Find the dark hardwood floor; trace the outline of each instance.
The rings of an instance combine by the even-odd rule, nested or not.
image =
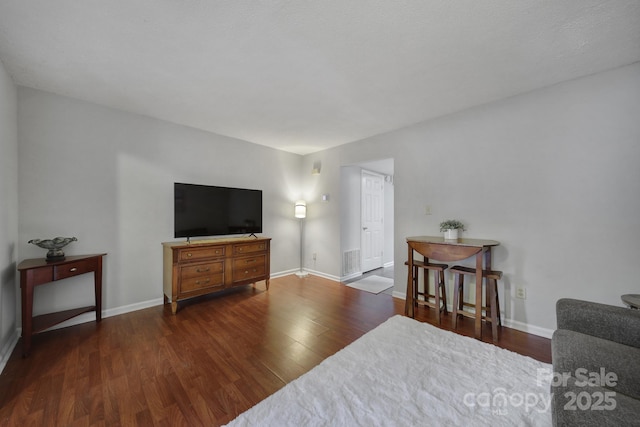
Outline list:
[[[136,425],[179,426],[218,425],[226,423],[395,314],[404,313],[404,302],[385,294],[374,295],[314,276],[302,279],[292,275],[271,280],[270,291],[265,291],[263,282],[231,291],[225,295],[197,298],[183,303],[175,317],[168,306],[154,307],[104,319],[101,323],[88,323],[35,335],[30,358],[21,358],[19,342],[0,377],[0,426],[131,426]],[[551,359],[550,340],[502,327],[499,346],[547,362]],[[428,309],[418,308],[417,320],[433,323],[436,319]],[[463,319],[458,332],[471,336],[473,328],[472,319]],[[451,318],[445,315],[443,325],[450,325]],[[484,334],[490,342],[490,328]]]

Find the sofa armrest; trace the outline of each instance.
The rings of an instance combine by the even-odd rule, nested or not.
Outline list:
[[[640,310],[636,310],[592,302],[570,299],[559,299],[556,305],[556,309],[558,329],[569,330],[601,338],[634,347],[640,348]]]
[[[552,340],[552,352],[553,368],[555,377],[553,384],[561,386],[561,378],[570,376],[578,380],[578,384],[583,383],[583,388],[588,390],[593,383],[600,386],[636,399],[640,399],[640,349],[604,339],[571,331],[558,329],[554,332]]]

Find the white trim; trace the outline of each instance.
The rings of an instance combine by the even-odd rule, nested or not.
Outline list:
[[[293,269],[287,270],[271,274],[270,273],[270,277],[271,279],[285,276],[289,275],[294,274],[297,272],[299,272],[299,268],[295,268]]]
[[[21,334],[21,328],[17,328],[13,334],[8,340],[6,344],[0,353],[0,372],[1,374],[12,353],[16,345]]]
[[[393,297],[396,298],[404,300],[406,300],[406,293],[401,291],[393,291],[392,294]]]
[[[553,334],[554,330],[548,329],[518,321],[510,319],[503,318],[503,325],[507,327],[531,334],[546,338],[551,339]]]
[[[317,276],[328,279],[334,281],[339,282],[341,281],[340,277],[326,274],[318,271],[307,269],[304,270],[308,272],[308,273]]]
[[[554,331],[552,330],[510,319],[505,318],[505,314],[501,310],[502,322],[503,326],[530,334],[546,338],[551,339]],[[405,292],[394,291],[391,295],[395,298],[406,300],[406,296]],[[448,306],[448,309],[451,313],[452,309],[452,306]]]
[[[394,267],[394,261],[393,261],[383,264],[383,268],[389,268]]]
[[[108,309],[102,311],[102,318],[106,318],[123,314],[164,304],[164,298],[158,298],[150,300]],[[22,329],[18,327],[10,338],[0,353],[0,373],[2,372],[15,348],[21,334]],[[96,321],[95,312],[87,312],[68,320],[55,325],[42,332],[44,332],[94,321]],[[271,274],[269,278],[275,278],[289,275],[300,271],[296,268]],[[336,281],[340,281],[336,277],[313,271],[305,270],[315,275]]]
[[[361,272],[357,272],[349,275],[343,276],[340,278],[340,282],[343,282],[354,279],[358,277],[360,277],[364,274]]]

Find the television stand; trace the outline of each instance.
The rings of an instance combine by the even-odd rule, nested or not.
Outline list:
[[[269,289],[270,267],[270,238],[258,237],[253,238],[225,238],[205,240],[199,240],[188,243],[180,242],[163,242],[163,284],[165,304],[170,302],[172,314],[176,314],[178,307],[178,302],[194,297],[217,292],[239,286],[255,283],[264,279],[267,291]]]

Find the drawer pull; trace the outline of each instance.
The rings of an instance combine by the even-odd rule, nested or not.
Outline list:
[[[207,279],[203,281],[198,280],[197,282],[196,280],[196,284],[200,285],[201,284],[209,283],[210,281],[210,279]]]
[[[187,257],[192,257],[192,253],[187,253]]]
[[[210,268],[202,269],[198,268],[197,270],[196,268],[196,272],[200,273],[201,272],[206,272],[210,271]]]
[[[74,267],[69,270],[70,272],[74,272],[78,270],[76,269],[78,268]]]

